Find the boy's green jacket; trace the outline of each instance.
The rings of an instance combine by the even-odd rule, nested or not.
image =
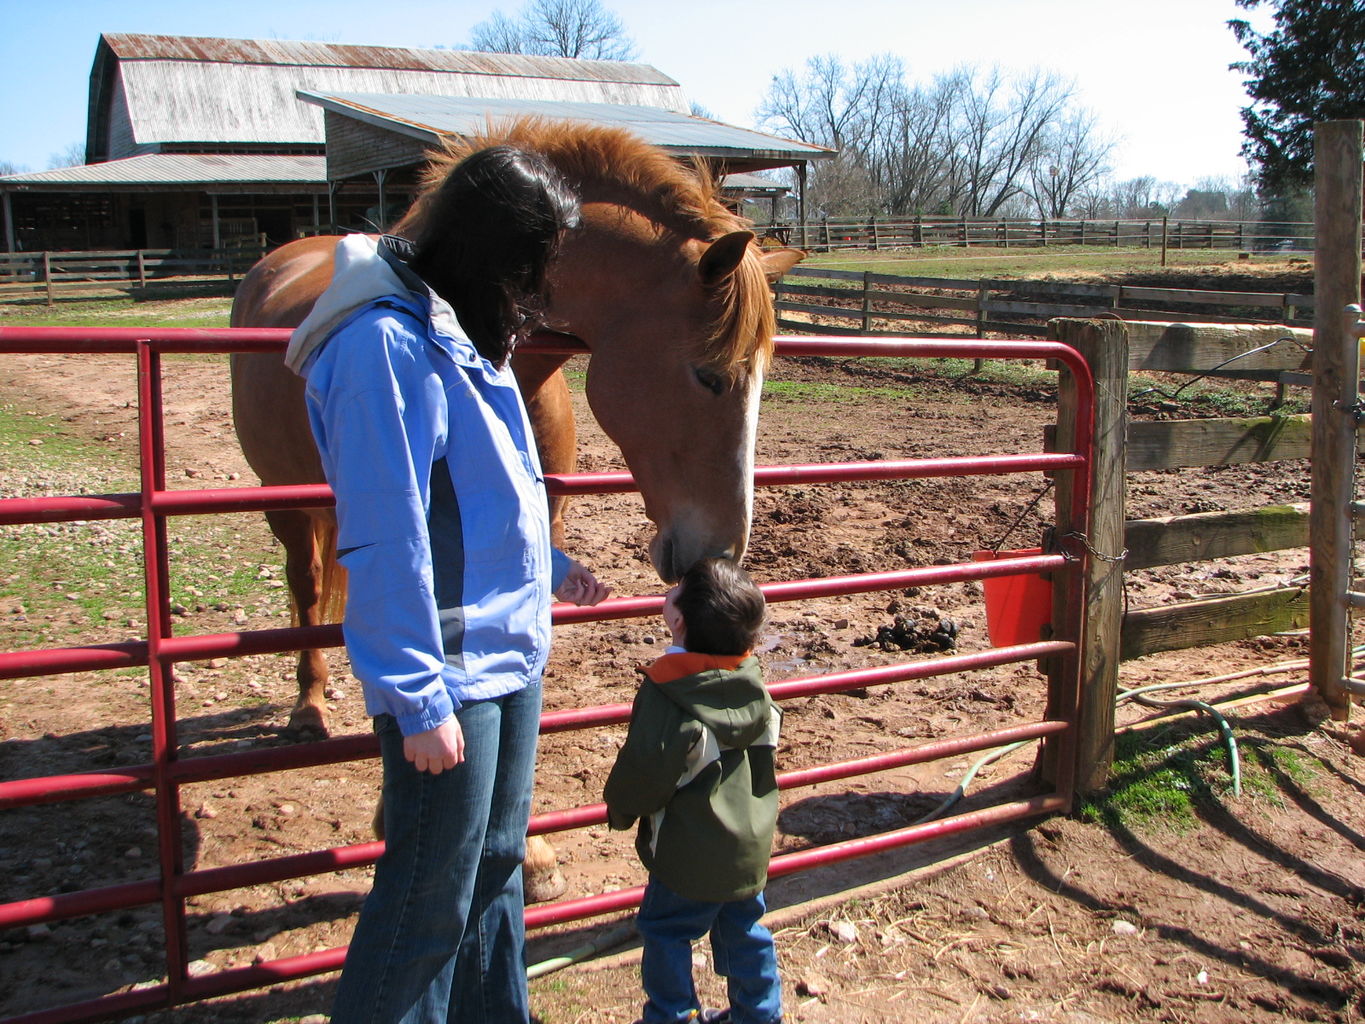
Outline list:
[[[763,684],[758,660],[752,656],[726,657],[670,652],[643,670],[646,676],[636,696],[627,737],[607,781],[604,794],[612,829],[624,830],[639,818],[636,848],[645,867],[666,887],[685,898],[722,903],[754,895],[765,886],[778,805],[774,758],[781,716]]]

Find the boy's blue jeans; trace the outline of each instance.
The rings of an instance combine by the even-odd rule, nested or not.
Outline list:
[[[761,892],[747,899],[716,904],[683,898],[652,877],[647,885],[636,923],[643,941],[641,972],[646,1001],[643,1013],[643,1024],[680,1024],[691,1019],[691,1014],[700,1007],[692,976],[691,942],[709,932],[716,972],[726,978],[733,1024],[774,1024],[782,1019],[780,982],[771,932],[759,922],[767,909]]]
[[[403,756],[403,739],[392,716],[375,717],[383,758],[386,849],[376,867],[374,885],[362,909],[335,997],[332,1024],[526,1024],[529,1018],[524,952],[522,869],[541,704],[539,683],[499,698],[465,703],[457,714],[465,740],[465,761],[440,775],[417,771]]]

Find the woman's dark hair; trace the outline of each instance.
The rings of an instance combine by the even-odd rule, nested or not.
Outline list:
[[[682,617],[685,628],[685,645],[689,651],[717,655],[742,655],[752,650],[765,619],[766,603],[762,592],[746,572],[728,558],[707,558],[696,563],[682,576],[674,603]]]
[[[506,146],[494,146],[473,153],[455,165],[429,198],[423,225],[414,240],[415,255],[410,263],[436,293],[451,304],[462,327],[481,354],[499,366],[507,360],[516,344],[543,323],[547,268],[557,252],[562,233],[579,222],[579,200],[562,177],[542,156]]]

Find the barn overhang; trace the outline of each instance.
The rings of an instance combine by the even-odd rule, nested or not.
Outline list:
[[[623,104],[570,102],[565,101],[362,93],[325,93],[299,89],[298,99],[321,106],[326,113],[327,178],[334,181],[422,163],[427,152],[439,149],[446,137],[470,136],[486,129],[489,124],[523,115],[625,128],[649,143],[679,157],[700,157],[713,163],[722,174],[801,166],[812,160],[834,158],[833,150],[670,110]]]

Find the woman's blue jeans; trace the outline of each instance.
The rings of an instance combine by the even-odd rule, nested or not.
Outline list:
[[[539,683],[500,698],[467,703],[456,713],[465,738],[465,761],[442,774],[420,773],[404,758],[401,735],[392,716],[376,716],[375,729],[381,741],[386,850],[377,863],[373,887],[363,906],[345,962],[331,1018],[334,1024],[524,1024],[529,1018],[524,952],[522,869],[541,707]]]
[[[688,1021],[700,1007],[692,976],[692,942],[709,932],[716,973],[726,978],[733,1024],[774,1024],[782,1019],[780,981],[771,933],[759,921],[767,909],[761,892],[747,899],[718,903],[695,901],[676,894],[651,876],[637,918],[637,927],[643,941],[641,972],[646,1001],[642,1017],[644,1024],[677,1024]]]

